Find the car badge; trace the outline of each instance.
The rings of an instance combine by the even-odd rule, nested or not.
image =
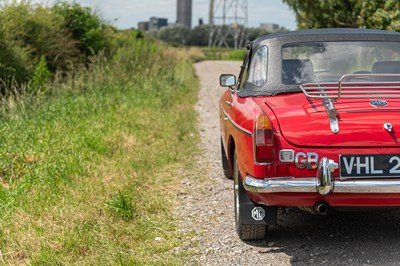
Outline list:
[[[259,207],[256,207],[251,211],[253,219],[257,221],[263,220],[265,216],[265,212],[263,208]]]
[[[385,122],[383,126],[388,132],[392,132],[393,128],[393,127],[392,123],[388,122]]]
[[[370,103],[371,106],[378,107],[384,107],[388,105],[387,101],[383,100],[371,100]]]

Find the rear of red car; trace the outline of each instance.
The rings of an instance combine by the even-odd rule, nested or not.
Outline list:
[[[373,106],[371,102],[377,100],[361,99],[348,99],[339,101],[335,104],[338,120],[338,132],[333,134],[326,109],[322,101],[308,100],[303,93],[254,99],[263,112],[276,119],[271,127],[273,144],[267,154],[273,154],[270,165],[263,165],[268,169],[260,176],[245,175],[244,182],[246,190],[251,192],[252,199],[256,202],[262,201],[268,205],[277,206],[318,206],[322,203],[333,207],[378,206],[400,206],[400,153],[398,139],[400,132],[396,132],[395,128],[400,128],[400,101],[395,99],[383,99],[379,101],[388,103],[386,108]],[[318,208],[310,208],[313,212],[318,212]],[[255,139],[259,137],[255,130]],[[258,150],[256,145],[254,152]]]
[[[257,239],[265,237],[266,225],[276,223],[277,207],[295,206],[312,213],[325,214],[330,208],[349,209],[400,207],[400,34],[363,30],[319,30],[274,35],[257,40],[251,45],[236,84],[221,83],[230,87],[220,99],[221,135],[225,174],[234,178],[236,229],[242,239]]]

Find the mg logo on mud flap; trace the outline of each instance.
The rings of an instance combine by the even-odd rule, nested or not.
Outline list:
[[[258,221],[262,220],[265,216],[265,212],[263,208],[259,207],[254,207],[252,211],[252,215],[253,219]]]

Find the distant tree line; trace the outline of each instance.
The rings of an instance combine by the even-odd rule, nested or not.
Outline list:
[[[210,25],[201,25],[191,29],[181,25],[177,25],[172,27],[164,27],[156,31],[151,31],[147,33],[149,35],[155,38],[170,44],[178,45],[199,46],[208,46],[209,42],[209,36],[212,29]],[[260,28],[245,28],[244,32],[247,40],[253,40],[263,35],[268,34],[268,32]],[[233,36],[227,36],[227,42],[230,47],[234,47],[234,40]]]
[[[349,27],[356,28],[368,28],[400,31],[400,0],[311,0],[283,0],[294,12],[296,16],[298,28],[302,29],[315,28]]]

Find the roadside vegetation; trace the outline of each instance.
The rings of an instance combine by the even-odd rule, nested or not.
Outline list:
[[[246,54],[246,49],[220,48],[198,47],[181,47],[179,49],[180,53],[186,54],[184,55],[189,58],[194,62],[199,62],[205,60],[227,60],[242,61]]]
[[[171,252],[175,247],[180,245],[180,236],[175,233],[177,228],[171,215],[172,201],[182,170],[192,168],[190,159],[196,150],[196,116],[193,108],[197,92],[197,83],[190,60],[177,51],[152,41],[133,31],[120,32],[104,22],[89,9],[74,3],[58,2],[51,8],[24,2],[11,2],[2,3],[0,11],[0,77],[1,81],[0,130],[0,264],[91,264],[95,265],[114,264],[181,264],[187,254]]]
[[[243,61],[245,57],[246,53],[246,49],[244,48],[240,49],[224,48],[208,48],[208,47],[202,49],[204,54],[208,61],[209,60],[228,60]]]

